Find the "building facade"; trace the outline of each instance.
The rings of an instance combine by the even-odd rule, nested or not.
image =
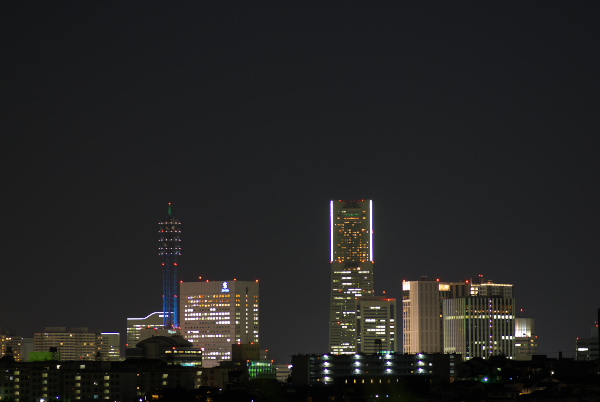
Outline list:
[[[56,327],[46,327],[44,332],[34,334],[34,341],[33,352],[52,352],[54,357],[58,360],[65,361],[79,360],[77,361],[110,360],[114,357],[116,361],[120,359],[120,354],[118,350],[118,333],[111,333],[110,340],[108,336],[98,332],[92,331],[85,327],[76,328]],[[115,342],[115,336],[117,336],[116,345]]]
[[[184,282],[180,285],[181,295],[181,335],[195,346],[203,351],[203,366],[208,368],[216,366],[219,361],[231,361],[232,344],[259,344],[259,281],[241,281],[233,280],[226,281]]]
[[[577,361],[589,361],[597,359],[600,357],[599,349],[600,341],[599,343],[598,323],[591,329],[591,336],[588,338],[576,338],[576,348],[575,357]]]
[[[192,343],[186,340],[182,337],[178,335],[170,336],[155,336],[147,338],[137,343],[136,348],[127,348],[126,355],[127,358],[142,359],[156,359],[164,361],[170,364],[185,366],[193,366],[200,367],[202,364],[202,351],[194,347]]]
[[[373,206],[371,200],[348,200],[330,201],[330,240],[331,288],[329,337],[329,352],[337,354],[349,354],[357,352],[357,300],[363,297],[369,297],[374,295],[374,262],[373,221]]]
[[[422,276],[418,281],[403,281],[403,301],[403,347],[405,353],[443,353],[443,340],[442,299],[464,297],[469,295],[469,282],[443,282],[438,279],[430,279]]]
[[[29,354],[33,352],[34,340],[33,338],[25,338],[0,331],[0,357],[7,356],[11,356],[18,362],[24,362],[29,361]]]
[[[297,386],[322,384],[331,385],[341,379],[356,379],[377,377],[385,380],[405,376],[420,376],[437,377],[444,381],[449,381],[454,375],[454,367],[463,361],[459,354],[416,354],[388,353],[365,353],[336,355],[332,354],[314,355],[292,355],[292,384]]]
[[[523,318],[515,318],[515,352],[514,359],[528,361],[532,360],[532,357],[538,353],[538,338],[535,334],[535,322],[533,318]]]
[[[143,340],[152,335],[152,331],[157,331],[156,335],[169,335],[160,330],[165,330],[164,324],[165,314],[162,312],[154,312],[145,317],[137,318],[127,318],[127,339],[126,348],[134,348],[139,341]]]
[[[169,365],[165,362],[153,360],[136,360],[121,362],[73,361],[69,362],[48,361],[40,362],[22,362],[0,361],[0,400],[18,402],[43,401],[74,401],[79,400],[90,401],[94,400],[123,401],[157,400],[162,392],[175,388],[192,392],[201,384],[201,371],[196,367],[187,367],[179,365]]]
[[[483,287],[477,284],[470,289],[471,295],[467,297],[448,299],[443,300],[443,325],[444,353],[461,353],[465,360],[475,357],[487,359],[492,356],[502,355],[513,360],[515,353],[515,300],[512,296],[512,285],[487,283]]]
[[[393,352],[397,351],[396,310],[396,299],[384,297],[364,297],[358,300],[357,307],[357,349],[359,353],[370,353]]]
[[[121,349],[120,345],[121,341],[120,333],[116,332],[102,332],[99,341],[102,360],[107,361],[121,361]]]

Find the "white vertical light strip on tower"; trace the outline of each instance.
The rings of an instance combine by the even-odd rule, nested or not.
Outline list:
[[[333,262],[333,253],[334,255],[333,248],[333,205],[334,201],[332,199],[330,202],[330,261]]]
[[[370,226],[370,241],[369,239],[370,247],[370,261],[373,262],[374,260],[374,256],[373,252],[374,248],[373,239],[373,213],[372,200],[370,200],[370,205],[369,210],[370,216],[369,220]]]

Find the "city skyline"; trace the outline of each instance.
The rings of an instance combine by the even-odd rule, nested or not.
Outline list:
[[[400,300],[402,282],[426,276],[447,281],[483,275],[497,283],[513,283],[519,307],[534,318],[540,354],[573,356],[576,337],[586,337],[596,318],[600,227],[598,173],[599,54],[600,28],[595,20],[599,3],[454,4],[442,2],[354,5],[280,3],[271,5],[184,2],[178,5],[68,2],[0,3],[3,55],[0,118],[4,155],[0,160],[4,194],[0,200],[4,221],[0,242],[4,252],[1,326],[27,336],[50,326],[85,327],[125,333],[126,317],[142,317],[161,310],[162,276],[155,229],[167,202],[172,202],[184,228],[184,252],[178,260],[181,280],[259,280],[261,285],[261,343],[278,362],[293,354],[326,352],[331,284],[329,200],[374,199],[376,293]]]
[[[372,250],[374,246],[372,223],[373,215],[373,200],[362,200],[344,201],[330,201],[329,204],[330,215],[329,219],[330,223],[330,254],[331,258],[336,258],[341,261],[348,261],[353,262],[353,259],[349,256],[352,254],[356,254],[361,256],[363,262],[369,262],[372,271],[372,254],[373,256]],[[490,281],[484,281],[483,275],[479,275],[476,280],[470,279],[466,281],[467,285],[471,282],[473,283],[469,286],[465,286],[464,282],[440,282],[440,279],[429,279],[425,276],[421,277],[418,281],[409,281],[403,280],[400,290],[396,289],[396,292],[400,295],[400,299],[402,299],[402,294],[408,295],[407,289],[412,289],[417,284],[427,285],[428,284],[433,284],[436,290],[440,285],[438,284],[447,284],[448,288],[447,290],[453,290],[451,298],[456,298],[457,303],[461,301],[460,297],[464,297],[466,291],[470,288],[474,287],[479,289],[477,293],[485,296],[500,295],[500,293],[490,290],[498,288],[499,289],[508,291],[508,296],[502,296],[505,297],[511,297],[513,284],[497,284]],[[225,292],[223,291],[229,292],[229,282],[234,290],[238,284],[242,285],[249,284],[258,288],[258,279],[254,281],[237,281],[237,279],[223,281],[219,279],[213,280],[203,279],[202,277],[198,277],[199,281],[195,282],[191,281],[187,282],[181,281],[187,290],[183,292],[183,297],[188,299],[190,294],[196,294],[205,293],[207,292],[191,291],[191,289],[197,289],[199,285],[203,289],[212,289],[214,294]],[[350,237],[354,236],[355,238],[348,240],[341,237],[334,240],[334,219],[345,219],[337,216],[347,215],[350,216],[358,215],[360,214],[365,215],[363,219],[366,219],[366,226],[359,224],[357,228],[353,227],[357,225],[350,225],[351,227],[344,229],[350,221],[339,223],[336,225],[342,227],[339,231],[342,236]],[[367,297],[364,299],[369,303],[373,303],[377,304],[376,300],[395,300],[393,299],[387,299],[386,296],[373,297],[372,293],[366,293]],[[184,325],[181,329],[181,335],[193,342],[195,342],[187,332],[189,325]],[[185,313],[189,309],[184,309],[180,316],[183,322],[185,316],[199,315],[197,308],[194,308],[195,313],[189,314]],[[353,253],[344,253],[334,252],[334,245],[335,249],[346,248],[353,250]],[[402,351],[401,343],[403,338],[399,335],[395,335],[398,343],[398,352]],[[160,312],[155,312],[150,314],[147,318],[154,315],[167,318],[169,316]],[[172,218],[171,214],[172,208],[172,203],[168,203],[169,207],[169,216],[177,222],[177,226],[181,224],[178,219]],[[421,337],[431,337],[427,331],[417,330]],[[357,233],[365,231],[367,240],[363,243],[360,239],[360,234]],[[250,336],[249,340],[254,336],[257,338],[248,342],[254,343],[258,340],[258,336],[255,330],[255,335],[250,335],[246,334],[245,337]],[[372,275],[371,278],[368,282],[368,287],[369,289],[373,288],[374,280]],[[409,344],[404,343],[405,353],[416,353],[411,351],[413,348],[406,349]],[[434,353],[435,348],[430,350],[428,347],[420,348],[430,353]],[[575,348],[566,351],[567,356],[572,352],[575,356]],[[127,318],[127,325],[129,325],[129,320],[141,320],[141,318]],[[128,335],[128,331],[122,331],[121,333],[125,339]],[[219,356],[223,355],[226,360],[227,358],[227,353],[219,352]],[[335,269],[332,267],[332,277],[335,281]],[[213,330],[208,330],[207,334],[218,333]],[[182,231],[177,228],[177,230],[173,229],[178,235]],[[361,337],[357,334],[354,335],[356,341]],[[514,299],[511,299],[510,305],[514,307]],[[213,362],[208,362],[211,367],[215,364],[216,360]],[[320,337],[325,339],[326,333],[322,333]],[[358,350],[350,352],[338,352],[341,353],[356,353]],[[162,241],[162,231],[159,231],[161,239],[158,240]],[[363,248],[368,251],[364,253],[360,252]],[[353,318],[353,325],[357,323],[355,318]],[[356,316],[356,311],[354,311],[352,317],[357,317]],[[334,244],[338,241],[342,242],[344,244]],[[268,346],[262,347],[261,345],[261,349],[268,349]],[[253,290],[253,294],[258,295],[258,292]],[[279,355],[278,351],[275,351],[275,356]],[[440,309],[443,307],[441,303],[438,307]],[[367,347],[371,350],[373,346],[372,345]],[[352,214],[358,210],[359,214]],[[334,205],[338,205],[339,208],[335,208]],[[160,225],[164,225],[166,223],[161,222]],[[162,283],[164,289],[166,283]],[[483,299],[484,305],[487,299]],[[433,337],[439,337],[439,333]],[[125,354],[125,348],[121,353]],[[215,355],[209,358],[215,359]],[[162,317],[159,321],[164,322]],[[200,333],[197,331],[191,331],[195,333]],[[199,296],[192,296],[195,299]],[[178,306],[177,311],[182,307]],[[403,328],[406,326],[406,319]],[[223,349],[220,346],[216,349]],[[177,236],[177,241],[181,241]],[[165,277],[163,272],[163,281]],[[464,278],[469,278],[469,276],[465,276]],[[266,326],[270,328],[272,326],[268,325]],[[254,329],[259,328],[256,325]],[[22,334],[18,334],[22,336],[27,336]],[[177,250],[181,250],[180,246]],[[158,293],[155,297],[159,297]],[[208,335],[211,336],[218,336],[216,335]],[[217,354],[217,351],[212,354]],[[512,324],[511,328],[515,326]],[[461,288],[460,292],[458,288]],[[445,306],[448,303],[444,303]],[[254,305],[255,308],[258,305]],[[258,313],[254,313],[255,316]],[[191,318],[187,318],[188,321]],[[198,329],[195,326],[194,329]],[[36,332],[40,332],[38,329]],[[453,286],[457,289],[452,288]],[[366,209],[366,211],[361,210]]]

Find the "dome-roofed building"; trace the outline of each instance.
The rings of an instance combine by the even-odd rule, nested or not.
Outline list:
[[[178,335],[173,336],[156,336],[142,340],[136,344],[136,347],[127,350],[127,358],[158,359],[168,362],[170,364],[178,364],[187,366],[196,365],[201,365],[202,359],[202,351],[194,347],[192,343]]]

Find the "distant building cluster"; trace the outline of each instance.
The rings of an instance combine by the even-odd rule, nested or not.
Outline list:
[[[374,251],[373,200],[330,201],[330,241],[331,279],[329,352],[333,354],[346,354],[402,351],[406,353],[458,353],[466,359],[476,357],[487,358],[500,355],[513,359],[529,359],[537,353],[537,339],[532,318],[517,318],[517,310],[511,284],[497,284],[482,277],[453,282],[445,282],[424,277],[414,281],[402,281],[402,327],[396,321],[396,300],[382,295],[374,298]],[[398,347],[399,333],[402,339],[402,347]]]
[[[118,332],[101,332],[84,328],[48,327],[31,338],[24,338],[0,329],[0,401],[90,400],[95,399],[127,401],[162,400],[170,388],[196,392],[185,396],[195,400],[212,400],[212,396],[198,392],[200,386],[221,391],[245,386],[253,381],[278,381],[293,387],[291,392],[312,387],[330,387],[326,394],[333,399],[342,395],[344,400],[378,398],[382,395],[407,398],[424,392],[449,399],[479,392],[482,399],[494,383],[524,381],[518,390],[497,392],[507,398],[547,389],[548,385],[533,383],[542,374],[554,375],[553,367],[563,367],[565,374],[580,370],[582,376],[593,375],[595,366],[583,362],[598,362],[599,353],[597,324],[589,337],[576,339],[574,367],[561,357],[557,363],[537,355],[538,341],[533,318],[524,316],[517,307],[512,284],[495,283],[481,276],[450,282],[424,277],[402,281],[402,303],[384,294],[375,294],[373,201],[361,199],[330,201],[330,245],[331,291],[329,305],[328,353],[291,356],[291,364],[275,365],[260,346],[260,298],[258,281],[230,279],[213,281],[179,282],[177,257],[181,254],[181,222],[172,215],[172,204],[168,208],[168,216],[159,223],[159,251],[163,273],[163,311],[152,312],[139,318],[127,318],[125,353],[121,354],[121,338]],[[453,381],[462,381],[463,388],[451,388]],[[465,380],[478,383],[467,387]]]
[[[93,331],[86,328],[46,327],[43,332],[35,333],[33,338],[25,338],[11,335],[7,332],[0,333],[0,350],[3,356],[9,356],[19,362],[52,360],[67,361],[121,361],[120,346],[120,334],[115,332],[105,332]]]
[[[537,352],[537,339],[533,332],[533,319],[517,319],[516,303],[512,293],[513,284],[496,284],[480,277],[460,282],[445,282],[423,278],[418,281],[403,281],[403,307],[404,351],[408,353],[458,353],[467,359],[475,357],[487,358],[497,355],[528,360]],[[528,338],[519,342],[519,353],[517,354],[516,329],[521,330],[520,336]],[[525,321],[530,323],[526,332],[524,326]]]

